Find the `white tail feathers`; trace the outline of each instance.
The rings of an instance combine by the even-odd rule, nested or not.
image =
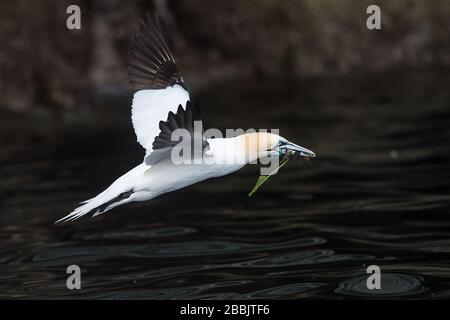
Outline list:
[[[55,222],[55,223],[62,222],[66,222],[75,220],[83,216],[96,209],[97,209],[93,216],[93,217],[105,212],[121,204],[125,203],[129,201],[129,197],[132,193],[132,191],[124,192],[120,193],[114,192],[112,186],[110,187],[95,197],[91,199],[85,201],[81,203],[82,205],[75,209],[70,214]]]
[[[65,216],[54,223],[73,221],[87,214],[96,209],[97,209],[93,216],[95,216],[105,212],[119,205],[132,201],[131,196],[133,193],[134,182],[149,167],[144,165],[139,165],[119,178],[105,190],[95,197],[80,203],[81,205],[66,216]]]
[[[102,194],[99,194],[99,195],[91,200],[85,201],[85,203],[74,210],[71,213],[64,217],[56,221],[55,223],[62,222],[66,222],[75,220],[87,214],[109,200],[105,198],[104,200],[96,199]]]

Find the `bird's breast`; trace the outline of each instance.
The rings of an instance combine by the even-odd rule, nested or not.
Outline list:
[[[210,164],[206,163],[196,164],[174,164],[169,160],[157,164],[148,169],[137,184],[137,189],[144,190],[151,190],[155,192],[161,193],[173,191],[199,182],[211,178],[223,176],[231,173],[240,169],[244,165],[236,164]]]

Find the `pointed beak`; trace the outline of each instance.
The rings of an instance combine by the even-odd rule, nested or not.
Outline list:
[[[288,143],[282,146],[280,150],[282,154],[294,157],[294,158],[307,157],[316,157],[315,153],[312,151],[308,149],[290,142],[288,142]]]

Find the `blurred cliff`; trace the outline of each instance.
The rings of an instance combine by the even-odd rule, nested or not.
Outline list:
[[[0,3],[0,91],[2,95],[0,107],[17,111],[28,111],[43,108],[55,110],[76,109],[89,101],[97,91],[126,92],[128,84],[126,67],[128,46],[138,26],[138,18],[146,11],[157,12],[162,18],[168,38],[180,68],[190,88],[199,89],[225,82],[252,81],[282,81],[288,83],[301,78],[313,76],[370,73],[401,67],[413,68],[450,66],[450,1],[390,0],[365,1],[350,0],[251,0],[209,1],[205,0],[101,1],[78,0],[74,1],[47,0],[34,3],[24,0]],[[371,31],[366,28],[366,7],[371,4],[380,5],[382,14],[382,30]],[[66,7],[72,3],[81,6],[82,30],[67,30],[66,25]]]

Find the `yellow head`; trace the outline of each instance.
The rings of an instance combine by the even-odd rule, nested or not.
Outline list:
[[[275,134],[264,132],[254,132],[252,133],[246,133],[235,138],[238,140],[243,152],[245,152],[246,158],[248,162],[254,161],[258,159],[269,157],[279,157],[283,155],[288,155],[296,157],[315,157],[314,152],[290,142],[284,138]]]

